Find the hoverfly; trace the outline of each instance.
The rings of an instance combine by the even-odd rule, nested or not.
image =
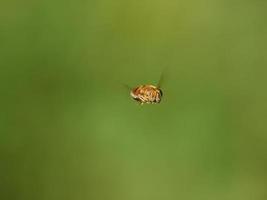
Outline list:
[[[163,93],[160,87],[161,87],[161,83],[162,81],[163,75],[161,75],[160,79],[157,85],[157,86],[149,84],[145,85],[140,85],[132,89],[131,89],[130,93],[131,97],[142,105],[146,103],[147,104],[155,104],[160,103],[163,95]]]

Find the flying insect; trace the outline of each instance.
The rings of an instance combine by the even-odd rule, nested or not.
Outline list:
[[[130,94],[133,99],[141,104],[141,105],[146,104],[157,104],[161,102],[163,95],[163,93],[161,88],[161,84],[163,76],[162,74],[157,85],[156,86],[151,84],[141,85],[138,86],[131,89]]]

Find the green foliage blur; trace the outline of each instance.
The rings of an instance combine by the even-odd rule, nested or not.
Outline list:
[[[267,200],[267,130],[266,126],[267,114],[267,78],[267,25],[267,2],[262,0],[206,0],[202,1],[184,0],[177,1],[161,0],[126,1],[122,0],[81,0],[75,1],[29,0],[24,1],[12,0],[0,3],[0,96],[0,200],[7,200],[216,200]],[[142,84],[156,84],[163,72],[164,79],[162,87],[164,95],[162,102],[157,105],[139,105],[130,98],[129,91],[123,84],[133,87]]]

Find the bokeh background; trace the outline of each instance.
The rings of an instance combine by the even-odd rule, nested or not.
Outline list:
[[[1,104],[0,121],[0,200],[113,200],[215,200],[265,200],[267,196],[267,133],[266,123],[267,115],[266,70],[267,34],[267,2],[262,0],[182,0],[178,1],[148,0],[137,1],[131,0],[84,0],[72,1],[32,0],[20,1],[13,0],[1,2],[0,11],[0,78]],[[162,87],[164,97],[161,104],[139,106],[129,97],[129,92],[123,85],[135,86],[146,83],[156,84],[162,72],[164,79]]]

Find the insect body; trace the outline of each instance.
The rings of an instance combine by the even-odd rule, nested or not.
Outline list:
[[[153,85],[141,85],[131,90],[131,93],[130,93],[133,99],[139,102],[141,105],[145,103],[150,104],[160,103],[161,99],[163,95],[162,90],[159,88]]]

